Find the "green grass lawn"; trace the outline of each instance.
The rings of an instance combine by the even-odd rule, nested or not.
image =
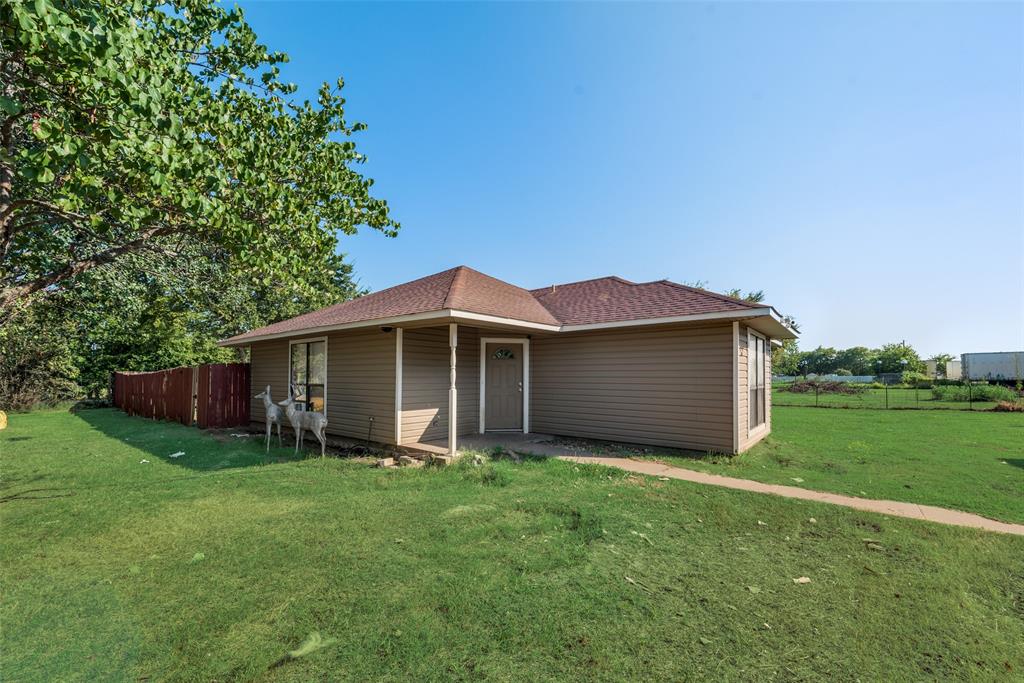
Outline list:
[[[883,389],[869,388],[862,393],[856,394],[821,393],[816,397],[814,392],[796,393],[785,391],[780,386],[773,386],[772,400],[775,406],[812,406],[842,408],[889,409],[969,410],[981,411],[988,410],[998,405],[995,401],[941,401],[934,398],[930,389],[896,388]]]
[[[1024,414],[921,411],[864,411],[774,407],[772,415],[772,435],[741,456],[675,455],[653,455],[648,457],[694,469],[772,483],[785,484],[864,497],[916,502],[963,510],[1010,522],[1024,522]]]
[[[193,429],[94,409],[74,415],[55,411],[12,416],[10,428],[0,433],[2,628],[1,671],[9,681],[610,680],[990,680],[1024,675],[1024,538],[878,516],[832,506],[629,475],[620,471],[555,461],[464,463],[442,470],[376,471],[362,462],[333,459],[293,461],[287,448],[265,456],[259,439],[213,438]],[[284,655],[316,632],[328,646],[290,662]],[[789,418],[777,411],[780,433]]]

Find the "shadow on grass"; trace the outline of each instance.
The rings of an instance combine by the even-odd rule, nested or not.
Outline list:
[[[1012,466],[1024,469],[1024,458],[998,458],[998,460],[1003,461]]]
[[[104,408],[75,411],[76,416],[104,435],[138,449],[146,455],[186,469],[205,471],[250,467],[308,459],[307,453],[294,454],[294,441],[289,442],[289,435],[285,433],[284,446],[278,448],[276,438],[272,439],[270,450],[266,453],[263,435],[250,432],[245,428],[221,430],[202,430],[177,423],[127,415],[115,409]]]

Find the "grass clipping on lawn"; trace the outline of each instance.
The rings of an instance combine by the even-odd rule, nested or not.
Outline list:
[[[306,638],[298,648],[289,652],[284,656],[272,664],[270,668],[276,668],[294,660],[307,656],[332,645],[336,643],[338,639],[330,638],[324,639],[319,632],[313,632]]]

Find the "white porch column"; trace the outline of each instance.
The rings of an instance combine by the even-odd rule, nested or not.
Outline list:
[[[396,337],[395,382],[395,406],[394,410],[395,430],[395,441],[396,445],[401,445],[402,441],[402,411],[403,377],[403,328],[400,327],[395,329]]]
[[[450,323],[449,328],[450,363],[450,381],[448,407],[448,426],[449,430],[448,439],[449,454],[453,456],[456,454],[457,446],[456,438],[457,430],[457,404],[456,371],[457,327],[457,323]]]

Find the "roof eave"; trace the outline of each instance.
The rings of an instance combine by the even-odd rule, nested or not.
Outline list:
[[[772,338],[785,339],[796,339],[796,333],[784,323],[782,317],[770,306],[753,308],[653,318],[637,319],[574,325],[565,325],[561,327],[560,332],[571,332],[634,327],[679,323],[744,320],[752,327]]]
[[[577,325],[558,325],[535,322],[453,309],[447,309],[333,325],[310,327],[242,338],[231,338],[219,341],[218,345],[224,347],[247,346],[251,343],[335,331],[383,326],[394,326],[413,323],[425,323],[442,324],[446,322],[484,324],[528,331],[547,332],[572,332],[694,322],[746,320],[751,327],[774,339],[794,339],[798,336],[784,321],[777,311],[769,307],[641,319],[636,319]]]
[[[235,337],[217,341],[219,347],[241,347],[257,342],[336,331],[427,322],[437,324],[449,322],[463,322],[482,323],[537,331],[554,332],[560,330],[558,325],[535,322],[453,309],[441,309],[441,310],[366,320],[340,324],[308,327],[241,338]]]
[[[748,325],[758,331],[763,333],[773,340],[785,340],[798,338],[798,334],[773,307],[768,307],[756,310],[765,312],[749,320]]]

